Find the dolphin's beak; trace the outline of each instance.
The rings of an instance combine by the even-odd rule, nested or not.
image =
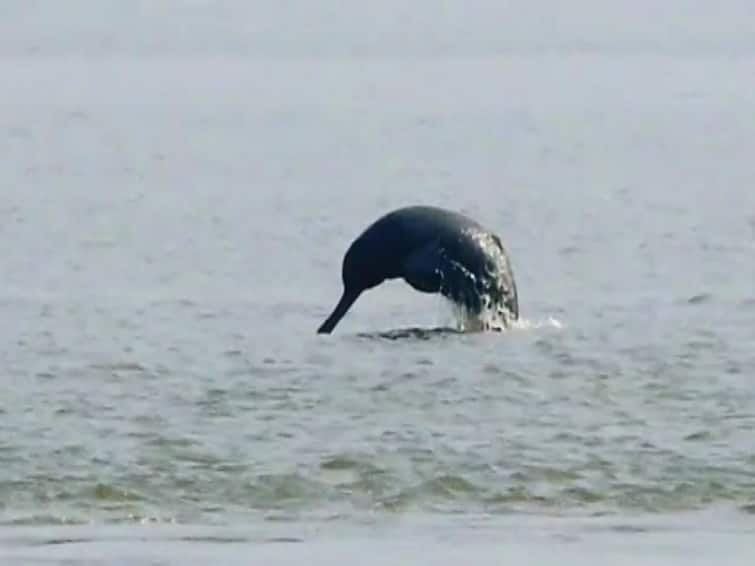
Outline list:
[[[356,291],[345,289],[341,298],[331,314],[320,327],[317,332],[320,334],[330,334],[335,327],[359,296],[361,294],[361,290]]]

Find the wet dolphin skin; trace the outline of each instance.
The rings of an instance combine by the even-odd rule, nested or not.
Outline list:
[[[492,313],[505,327],[519,318],[517,290],[508,255],[499,237],[472,219],[460,213],[431,206],[412,206],[393,211],[379,218],[351,243],[344,257],[342,268],[343,294],[333,311],[318,329],[318,333],[331,333],[362,292],[378,285],[387,279],[402,278],[419,292],[440,293],[475,316],[485,312]]]

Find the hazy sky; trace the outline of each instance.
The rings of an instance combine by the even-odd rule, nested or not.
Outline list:
[[[205,54],[236,53],[266,55],[308,55],[481,54],[494,51],[581,48],[625,50],[712,50],[738,53],[755,51],[755,3],[751,0],[706,1],[698,0],[622,0],[618,1],[592,0],[411,0],[383,0],[379,2],[352,0],[97,0],[4,0],[0,9],[0,55],[27,53],[148,54]]]

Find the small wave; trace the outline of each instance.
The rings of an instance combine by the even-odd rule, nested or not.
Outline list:
[[[140,494],[117,486],[105,484],[98,484],[94,487],[93,494],[95,499],[99,501],[120,502],[125,502],[140,501],[144,498]]]
[[[512,324],[512,328],[520,330],[536,330],[546,328],[551,328],[559,330],[566,328],[565,325],[562,321],[550,316],[541,320],[531,320],[523,318],[520,318]]]
[[[526,331],[544,329],[552,329],[561,330],[566,326],[561,320],[551,317],[539,320],[533,320],[521,318],[511,323],[510,327],[493,324],[480,324],[468,321],[457,326],[419,327],[410,327],[372,332],[361,332],[355,335],[359,338],[373,340],[389,340],[393,341],[408,340],[418,340],[425,341],[451,338],[461,335],[480,333],[504,333],[514,331]]]
[[[103,363],[91,364],[89,368],[96,370],[118,372],[145,372],[146,368],[140,363],[131,361],[117,361],[109,363]]]
[[[89,519],[85,517],[77,517],[61,514],[59,515],[51,513],[32,513],[28,514],[21,514],[16,516],[4,517],[0,520],[0,526],[12,526],[17,527],[24,526],[68,526],[85,525],[90,523]]]
[[[327,485],[323,483],[296,473],[288,474],[264,474],[257,477],[253,483],[249,485],[248,495],[252,498],[249,503],[259,508],[271,509],[283,507],[298,503],[304,505],[312,501],[318,500],[328,494]]]
[[[484,497],[486,492],[485,488],[460,475],[450,474],[443,474],[395,491],[386,496],[377,498],[376,503],[378,507],[386,511],[402,512],[412,508],[431,508],[436,509],[440,506],[446,507],[456,505],[463,505],[471,501],[481,501]]]
[[[694,305],[705,304],[711,302],[714,298],[712,294],[707,292],[704,292],[688,297],[685,302],[690,305]]]

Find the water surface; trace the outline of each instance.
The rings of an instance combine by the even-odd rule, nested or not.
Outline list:
[[[41,54],[7,49],[0,117],[0,233],[1,309],[0,545],[5,562],[240,563],[253,554],[266,563],[338,562],[363,552],[374,562],[420,561],[435,543],[438,563],[458,563],[464,555],[486,564],[502,554],[520,562],[533,551],[543,563],[634,559],[634,552],[662,563],[746,558],[755,501],[755,286],[755,191],[752,56],[711,50],[696,54],[605,50],[493,53],[476,55],[266,58],[227,53],[58,55],[43,42]],[[377,216],[399,205],[437,204],[466,212],[499,232],[511,252],[524,321],[508,333],[458,333],[448,305],[396,281],[364,294],[331,337],[314,334],[340,294],[340,260],[351,239]]]

